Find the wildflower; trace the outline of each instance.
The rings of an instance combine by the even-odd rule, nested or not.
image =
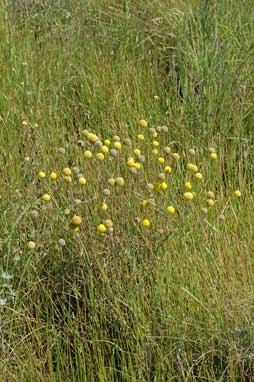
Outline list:
[[[207,202],[208,206],[210,207],[214,206],[215,202],[213,199],[208,199]]]
[[[111,219],[108,219],[104,221],[104,224],[106,228],[112,228],[113,227],[113,223]]]
[[[206,207],[202,207],[204,208],[201,208],[201,210],[203,214],[207,214],[208,210]]]
[[[164,133],[167,133],[168,131],[168,127],[166,126],[162,126],[161,129]]]
[[[107,154],[109,152],[109,148],[105,145],[104,144],[101,148],[101,152],[104,154]]]
[[[195,149],[190,148],[188,151],[190,153],[188,154],[195,155]]]
[[[138,134],[137,138],[139,141],[143,141],[144,139],[144,135],[142,134]]]
[[[154,138],[157,138],[158,134],[156,131],[152,134],[153,139]]]
[[[108,209],[108,207],[107,203],[103,202],[100,206],[100,210],[104,212]]]
[[[25,126],[29,125],[28,124],[28,122],[24,120],[23,122],[22,120],[22,125]]]
[[[134,148],[133,153],[135,156],[140,156],[141,154],[141,153],[140,149],[135,149]]]
[[[214,147],[211,147],[208,149],[210,153],[215,153],[216,152]]]
[[[92,156],[92,152],[88,150],[87,149],[84,153],[84,157],[87,159],[90,159]]]
[[[96,159],[100,161],[103,161],[104,159],[104,154],[102,153],[97,153],[96,155]]]
[[[107,228],[106,227],[104,224],[99,224],[97,227],[98,232],[103,233],[105,233]]]
[[[160,164],[164,164],[165,163],[165,159],[162,157],[160,157],[157,159]]]
[[[38,174],[38,176],[41,180],[42,179],[46,177],[46,173],[44,171],[40,171]]]
[[[67,167],[68,168],[64,168],[63,171],[63,175],[66,176],[71,176],[72,174],[72,173],[71,169]]]
[[[64,215],[67,216],[69,216],[71,212],[70,209],[65,209],[64,211]]]
[[[146,128],[148,126],[148,122],[146,120],[142,119],[139,121],[139,126],[142,128]]]
[[[217,158],[217,154],[213,152],[210,154],[210,158],[213,160],[216,160]]]
[[[87,137],[90,142],[94,143],[99,139],[97,135],[92,133],[88,133]]]
[[[50,179],[52,180],[56,180],[57,178],[57,174],[55,172],[51,172],[50,175]]]
[[[161,180],[165,180],[166,178],[165,174],[164,173],[160,173],[159,175],[158,173],[158,178]]]
[[[208,191],[207,194],[208,198],[210,199],[214,199],[215,197],[214,193],[212,191]]]
[[[108,146],[109,146],[111,142],[110,141],[109,139],[105,139],[104,142],[105,145]]]
[[[50,195],[46,193],[43,195],[42,196],[42,200],[46,202],[50,201],[51,199]]]
[[[171,148],[167,146],[165,148],[164,146],[164,151],[166,154],[170,154],[171,152]]]
[[[117,177],[116,180],[115,179],[117,185],[119,186],[123,186],[124,184],[124,179],[121,177]]]
[[[27,248],[31,250],[35,249],[36,245],[34,241],[28,241],[27,246]]]
[[[78,178],[78,183],[81,185],[86,185],[87,181],[85,178],[85,177],[82,176]]]
[[[201,180],[203,177],[203,175],[199,172],[198,171],[195,175],[195,178],[199,180]]]
[[[187,181],[189,182],[185,182],[184,187],[186,190],[191,190],[192,188],[191,182]]]
[[[60,239],[59,238],[58,243],[60,247],[64,247],[66,244],[65,240],[64,239]]]
[[[75,205],[83,204],[81,203],[83,202],[79,199],[75,199],[74,201]]]
[[[64,180],[68,183],[71,183],[72,181],[72,177],[70,176],[64,176]]]
[[[126,146],[130,146],[131,144],[131,140],[128,138],[127,138],[123,140],[123,142]]]
[[[132,164],[134,165],[131,167],[134,167],[136,170],[140,170],[141,166],[141,164],[136,162]]]
[[[98,139],[95,143],[95,146],[101,148],[103,145],[102,141]]]
[[[140,155],[138,158],[138,159],[140,162],[144,162],[145,160],[145,156],[144,155]]]
[[[159,100],[159,96],[158,95],[154,95],[154,100],[158,101]]]
[[[31,161],[30,160],[30,157],[29,156],[25,156],[24,160],[27,162]]]
[[[142,224],[143,226],[147,228],[148,227],[151,225],[150,221],[147,219],[143,219]]]
[[[234,190],[234,195],[237,197],[241,197],[241,191],[240,190],[236,190],[235,192]]]
[[[180,159],[180,155],[177,153],[172,153],[172,157],[177,161]]]
[[[156,132],[155,128],[151,127],[150,129],[149,127],[149,133],[152,134],[156,133]]]
[[[110,153],[112,157],[117,157],[118,153],[116,149],[112,149],[111,148]]]
[[[73,171],[78,177],[79,172],[80,174],[80,169],[79,168],[75,166],[74,168],[73,166]]]
[[[147,186],[146,186],[148,191],[152,191],[154,188],[154,187],[152,183],[148,183]]]
[[[109,178],[108,181],[108,183],[110,186],[114,186],[115,184],[115,179],[113,178]]]
[[[184,199],[190,201],[192,200],[194,196],[193,193],[189,192],[185,192],[183,195]]]
[[[122,147],[120,142],[118,141],[116,141],[116,143],[115,141],[113,145],[116,150],[121,150],[121,146]]]
[[[164,171],[166,173],[171,173],[172,171],[171,167],[169,166],[165,166]]]
[[[167,183],[163,182],[160,184],[160,189],[163,189],[161,190],[166,191],[168,187]]]
[[[153,149],[152,152],[153,155],[157,155],[158,154],[158,150],[157,149]]]
[[[103,193],[105,196],[110,196],[111,192],[109,189],[105,189],[104,188]]]
[[[130,171],[131,174],[136,175],[137,175],[138,172],[136,168],[134,167],[130,167],[129,171]]]
[[[114,138],[112,138],[114,142],[120,142],[120,137],[116,135],[114,136],[112,137]]]
[[[71,220],[71,225],[74,227],[80,226],[82,222],[82,220],[80,216],[76,215],[75,214]]]
[[[152,142],[152,146],[154,147],[158,147],[159,146],[159,142],[155,140]]]
[[[172,206],[168,206],[167,208],[167,212],[170,214],[174,214],[175,212],[175,208]]]

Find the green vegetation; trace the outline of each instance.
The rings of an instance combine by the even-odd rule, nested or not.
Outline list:
[[[254,283],[253,184],[253,96],[254,21],[251,1],[101,0],[1,0],[0,5],[0,175],[0,207],[1,211],[0,250],[0,302],[1,336],[0,380],[6,382],[142,382],[187,381],[232,382],[251,381],[254,373],[253,288]]]

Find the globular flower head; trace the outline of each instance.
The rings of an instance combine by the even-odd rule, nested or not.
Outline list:
[[[139,126],[142,128],[146,128],[148,126],[148,122],[146,120],[142,119],[140,120],[139,121]]]

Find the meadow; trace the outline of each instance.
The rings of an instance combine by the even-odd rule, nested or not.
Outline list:
[[[1,1],[0,6],[0,228],[0,380],[4,382],[195,382],[249,382],[254,380],[254,297],[253,162],[254,152],[253,129],[254,120],[253,103],[254,20],[251,0],[178,1],[174,0],[27,0]]]

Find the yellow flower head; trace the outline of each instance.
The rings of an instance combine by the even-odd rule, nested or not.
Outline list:
[[[57,178],[57,174],[55,172],[51,172],[50,175],[50,179],[52,180],[56,180]]]
[[[76,215],[74,215],[71,221],[71,225],[75,227],[80,226],[82,222],[82,220],[80,216]]]
[[[235,192],[234,190],[234,195],[238,197],[241,197],[241,191],[240,190],[236,190]]]
[[[64,168],[63,171],[63,175],[66,176],[71,176],[72,174],[72,173],[71,169],[67,167],[68,168]]]
[[[169,166],[165,166],[164,171],[166,173],[171,173],[172,172],[172,168]]]
[[[215,197],[214,193],[212,191],[208,191],[207,194],[208,198],[210,199],[214,199]]]
[[[146,207],[148,204],[148,200],[143,200],[142,203],[142,207]]]
[[[180,155],[177,153],[172,153],[172,156],[176,161],[180,160]]]
[[[212,199],[208,199],[207,202],[208,206],[212,207],[213,205],[214,207],[215,201]]]
[[[164,164],[165,163],[165,159],[162,157],[160,157],[157,159],[160,164]]]
[[[153,155],[157,155],[158,154],[158,150],[157,149],[153,149],[152,152]]]
[[[46,202],[50,201],[51,199],[50,195],[46,193],[47,194],[42,195],[42,200]]]
[[[108,183],[110,186],[114,186],[116,181],[115,180],[114,178],[110,178],[108,179]]]
[[[84,157],[87,159],[90,159],[92,156],[92,152],[88,150],[87,149],[84,153]]]
[[[108,207],[107,203],[103,202],[100,206],[100,210],[104,212],[108,209]]]
[[[110,141],[109,139],[105,139],[104,142],[105,145],[108,146],[109,146],[111,142]]]
[[[103,161],[104,159],[104,154],[102,153],[97,153],[96,155],[96,159],[100,161]]]
[[[67,216],[69,216],[71,212],[70,209],[65,209],[64,211],[64,215]]]
[[[107,228],[106,227],[104,224],[99,224],[97,227],[98,232],[103,233],[105,233]]]
[[[34,241],[29,241],[27,244],[27,248],[30,250],[36,249],[35,248],[36,245]]]
[[[158,134],[156,131],[154,132],[153,132],[152,136],[153,138],[157,138]]]
[[[78,178],[78,183],[81,185],[86,185],[87,181],[85,178],[85,177],[82,176]]]
[[[112,228],[113,227],[113,223],[111,219],[108,219],[104,221],[104,224],[106,228]]]
[[[159,146],[159,142],[155,140],[152,142],[152,146],[154,147],[158,147]]]
[[[146,120],[142,119],[139,121],[139,126],[142,128],[146,128],[148,126],[148,122]]]
[[[189,192],[185,192],[183,195],[184,199],[190,201],[192,200],[194,196],[193,193]]]
[[[167,183],[163,182],[160,184],[160,189],[163,189],[161,190],[166,191],[168,187]]]
[[[140,170],[141,166],[141,164],[136,162],[137,163],[133,163],[132,168],[133,166],[136,170]]]
[[[133,157],[129,157],[127,161],[127,165],[131,167],[133,166],[135,162]]]
[[[101,151],[103,154],[107,154],[109,151],[109,149],[107,145],[103,145],[101,148]]]
[[[216,160],[217,158],[217,154],[214,152],[213,151],[210,155],[210,157],[212,160]]]
[[[88,136],[87,137],[90,142],[94,143],[99,139],[97,135],[92,133],[88,133]]]
[[[124,179],[121,177],[117,177],[115,181],[118,186],[124,186]]]
[[[167,207],[167,212],[170,214],[174,214],[175,212],[175,208],[174,207],[170,205],[170,206]]]
[[[38,174],[38,176],[41,180],[42,179],[46,177],[46,173],[42,171],[41,170]]]
[[[118,141],[116,141],[116,143],[115,141],[113,145],[116,150],[121,150],[121,146],[122,147],[120,142]]]
[[[184,188],[187,190],[191,190],[192,188],[191,182],[187,181],[186,183],[185,181]]]
[[[195,175],[195,178],[199,180],[201,180],[203,177],[203,175],[199,172],[198,171]]]
[[[138,134],[137,138],[139,141],[143,141],[145,139],[143,134]]]
[[[143,227],[147,227],[146,228],[150,226],[151,224],[149,220],[147,219],[143,219],[142,223]]]
[[[133,154],[136,156],[140,156],[141,154],[141,153],[140,149],[134,149]]]
[[[171,152],[171,148],[167,146],[165,148],[164,146],[164,151],[166,154],[170,154]]]

